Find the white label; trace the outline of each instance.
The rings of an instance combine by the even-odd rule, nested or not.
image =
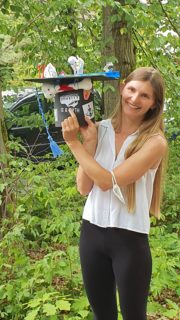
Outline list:
[[[94,112],[93,103],[92,101],[88,103],[83,105],[82,106],[84,113],[84,115],[88,116],[90,119],[94,118]]]
[[[61,104],[65,104],[67,107],[71,107],[73,108],[77,106],[78,102],[80,99],[78,95],[76,94],[71,95],[73,94],[69,95],[61,96],[60,98],[60,102]]]

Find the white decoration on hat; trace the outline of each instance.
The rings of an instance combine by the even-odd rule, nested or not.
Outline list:
[[[68,58],[68,62],[73,70],[74,74],[74,75],[83,74],[83,71],[84,63],[83,59],[78,56],[77,57],[73,56],[71,56]]]
[[[57,72],[54,66],[50,63],[45,67],[44,72],[44,77],[47,78],[52,78],[57,77]]]

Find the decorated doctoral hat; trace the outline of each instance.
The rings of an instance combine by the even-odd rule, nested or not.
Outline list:
[[[104,72],[88,73],[83,73],[84,62],[81,58],[72,56],[68,58],[68,62],[73,70],[74,74],[69,75],[63,74],[58,75],[56,70],[54,66],[50,63],[43,69],[43,76],[39,74],[39,78],[29,79],[25,79],[26,81],[30,81],[38,83],[42,83],[42,90],[46,99],[54,99],[54,110],[55,124],[57,127],[61,127],[61,122],[65,119],[70,116],[69,111],[70,107],[75,113],[79,122],[80,126],[86,126],[87,124],[84,116],[86,115],[92,120],[94,120],[94,106],[93,81],[97,81],[116,80],[120,78],[120,72],[112,70],[113,65],[109,62],[104,69]]]
[[[54,66],[50,63],[46,66],[38,66],[39,78],[29,79],[24,80],[38,83],[42,83],[42,90],[46,99],[54,99],[54,107],[55,127],[61,127],[62,121],[70,116],[69,109],[73,110],[77,117],[80,126],[86,126],[85,115],[87,115],[93,122],[95,119],[94,113],[93,92],[93,81],[116,80],[120,78],[120,72],[112,70],[113,64],[109,63],[104,67],[104,72],[90,73],[83,73],[84,61],[78,57],[72,56],[68,58],[68,62],[73,70],[74,74],[68,75],[61,73],[59,76]],[[54,156],[55,157],[62,154],[62,152],[53,140],[50,134],[48,126],[44,114],[42,102],[39,97],[37,89],[36,91],[37,97],[40,112],[47,131],[48,138],[50,142],[50,146]],[[39,74],[41,70],[43,74]]]

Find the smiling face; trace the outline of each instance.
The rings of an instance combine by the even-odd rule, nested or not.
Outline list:
[[[149,109],[153,109],[153,106],[155,102],[154,92],[151,84],[150,81],[131,80],[126,84],[125,85],[121,91],[122,103],[122,114],[132,119],[136,120],[136,119],[141,121],[142,120]]]

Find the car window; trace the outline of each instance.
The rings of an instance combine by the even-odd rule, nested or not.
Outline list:
[[[37,101],[33,101],[29,102],[26,102],[16,107],[16,108],[13,113],[15,114],[13,115],[20,117],[25,116],[29,116],[30,114],[39,112],[38,109]]]
[[[27,116],[33,113],[39,113],[39,109],[37,100],[33,100],[31,101],[27,101],[23,103],[22,104],[17,106],[15,110],[12,112],[17,116]],[[54,103],[47,100],[42,97],[41,98],[43,109],[44,112],[48,112],[50,110],[52,111],[54,107]]]

